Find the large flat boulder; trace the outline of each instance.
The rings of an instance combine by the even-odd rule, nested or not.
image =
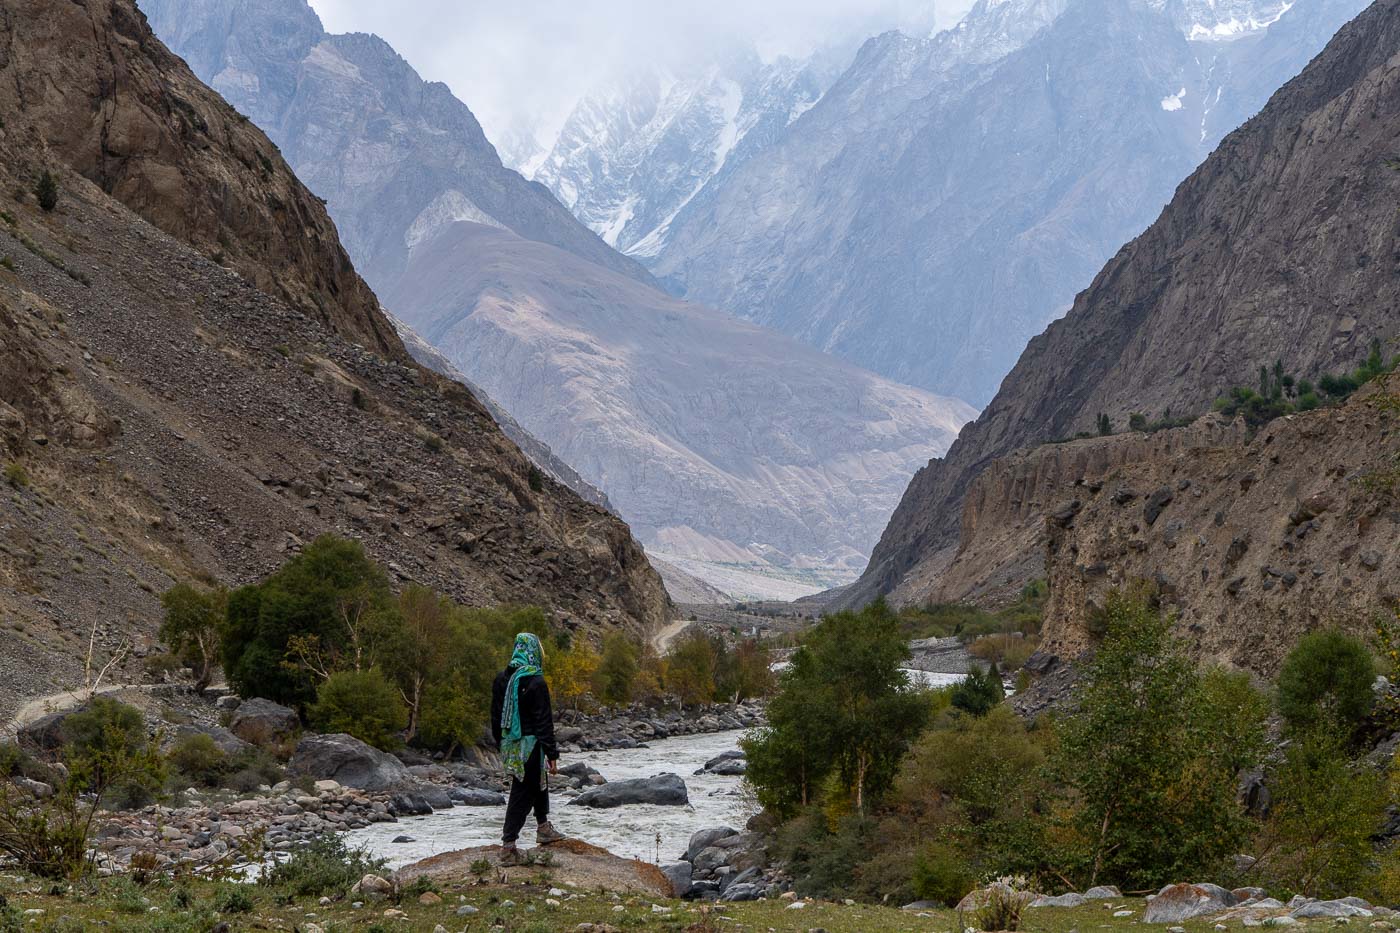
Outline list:
[[[634,859],[625,859],[577,839],[566,839],[538,850],[550,854],[547,870],[553,883],[561,887],[668,898],[673,896],[674,882],[657,866]],[[470,866],[482,859],[498,865],[501,853],[500,846],[481,846],[434,856],[401,869],[395,874],[399,884],[410,884],[420,876],[441,884],[474,881],[477,876]],[[521,866],[497,869],[511,884],[525,881],[542,871],[540,866]]]
[[[595,808],[612,808],[628,805],[646,804],[666,806],[683,806],[689,803],[687,787],[681,777],[673,773],[666,773],[652,777],[616,781],[588,789],[568,803]]]
[[[1222,912],[1232,906],[1233,898],[1220,896],[1223,890],[1213,885],[1175,884],[1166,887],[1148,901],[1142,920],[1147,923],[1178,923],[1195,918]]]
[[[309,777],[315,780],[333,780],[347,787],[363,790],[382,790],[417,784],[412,775],[404,764],[393,756],[374,748],[348,734],[306,735],[299,741],[288,765],[288,774],[293,777]]]

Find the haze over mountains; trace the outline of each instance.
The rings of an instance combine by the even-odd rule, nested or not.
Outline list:
[[[818,102],[784,125],[744,137],[746,145],[697,190],[689,162],[676,156],[715,153],[716,127],[728,127],[723,94],[700,95],[706,119],[651,106],[653,82],[640,79],[631,93],[588,100],[575,117],[594,140],[580,147],[573,133],[539,176],[586,222],[641,261],[673,292],[770,326],[895,380],[985,404],[1027,341],[1060,314],[1118,247],[1150,224],[1179,182],[1233,129],[1314,56],[1341,25],[1366,6],[1362,0],[1006,0],[978,3],[959,26],[929,38],[890,33],[871,39]],[[638,121],[646,131],[621,148],[615,126]],[[744,87],[737,73],[706,86]],[[683,204],[674,216],[651,209],[656,204]],[[634,148],[664,138],[638,162]]]
[[[442,86],[424,82],[382,41],[369,35],[328,36],[304,0],[144,0],[153,26],[215,88],[266,130],[338,221],[351,256],[392,312],[416,328],[525,427],[605,493],[650,549],[694,573],[715,575],[736,594],[792,596],[855,578],[912,471],[944,449],[973,410],[962,402],[900,386],[711,309],[670,299],[638,264],[613,251],[538,186],[503,168],[469,110]]]

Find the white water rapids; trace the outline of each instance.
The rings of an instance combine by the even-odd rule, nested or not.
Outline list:
[[[684,807],[639,805],[597,810],[568,804],[573,795],[555,791],[551,798],[551,822],[564,834],[600,846],[618,855],[650,861],[672,862],[685,851],[693,832],[725,824],[740,830],[757,806],[743,791],[742,778],[693,773],[716,755],[738,748],[743,730],[704,735],[684,736],[650,742],[649,747],[565,754],[560,764],[583,761],[610,781],[648,777],[667,772],[679,774],[687,785],[690,804]],[[458,807],[428,816],[404,818],[397,822],[375,824],[346,834],[346,842],[387,860],[392,869],[444,852],[499,843],[505,806],[487,807]],[[942,686],[962,679],[962,675],[935,674],[910,670],[911,681],[921,686]],[[520,839],[521,848],[533,847],[534,818],[530,816]],[[413,842],[393,843],[400,836],[412,837]]]

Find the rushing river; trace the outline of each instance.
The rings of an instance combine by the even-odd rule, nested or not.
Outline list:
[[[572,797],[558,791],[552,795],[550,820],[562,832],[622,855],[654,862],[658,857],[669,862],[685,851],[691,834],[701,828],[727,824],[741,830],[754,809],[741,794],[742,778],[692,774],[711,758],[737,747],[743,731],[654,740],[647,748],[565,754],[560,763],[583,761],[600,772],[609,781],[652,776],[670,771],[681,776],[687,785],[691,805],[684,807],[637,805],[602,810],[566,805]],[[460,807],[425,816],[378,824],[346,834],[347,843],[364,847],[398,867],[438,853],[499,842],[505,807]],[[520,840],[522,847],[533,847],[534,817],[530,817]],[[394,838],[407,835],[416,841],[409,843],[393,843]]]
[[[693,832],[722,824],[741,829],[757,807],[743,791],[742,778],[693,773],[715,756],[738,747],[742,730],[653,741],[644,748],[566,754],[560,763],[583,761],[610,781],[649,777],[670,771],[681,776],[688,787],[689,807],[635,805],[603,810],[567,805],[573,795],[557,792],[551,798],[551,820],[560,831],[618,854],[650,861],[671,861],[683,853]],[[346,841],[387,859],[394,869],[441,852],[498,843],[505,807],[459,807],[422,817],[405,818],[397,822],[376,824],[347,834]],[[910,670],[911,681],[922,686],[942,686],[962,679],[962,675],[935,674]],[[528,818],[521,845],[533,846],[533,818]],[[413,842],[394,843],[395,837],[410,836]]]

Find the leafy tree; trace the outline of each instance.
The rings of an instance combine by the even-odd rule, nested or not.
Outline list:
[[[639,671],[639,650],[633,641],[624,634],[612,633],[604,638],[602,656],[595,675],[599,697],[610,705],[623,705],[631,701],[633,685]]]
[[[577,710],[583,698],[589,694],[594,677],[599,668],[602,659],[594,649],[585,642],[581,641],[568,650],[557,654],[546,667],[546,676],[553,697],[561,704]]]
[[[715,688],[717,675],[714,645],[707,635],[697,631],[683,636],[674,645],[667,659],[667,688],[679,698],[682,704],[695,705],[712,702],[715,698]]]
[[[774,681],[768,652],[754,639],[744,639],[731,649],[721,639],[714,645],[717,661],[715,688],[717,697],[736,702],[746,699],[764,696],[771,692]]]
[[[320,686],[315,704],[310,709],[310,721],[320,731],[330,733],[346,733],[380,749],[390,750],[402,744],[400,734],[408,725],[408,711],[399,693],[386,677],[376,669],[360,670],[347,670],[334,673]]]
[[[1145,414],[1139,413],[1131,413],[1129,419],[1129,427],[1131,431],[1140,432],[1147,430],[1148,426],[1148,420]]]
[[[339,669],[363,670],[378,664],[378,650],[398,620],[393,618],[395,606],[385,573],[367,557],[360,543],[328,535],[319,538],[264,582],[238,589],[230,595],[222,642],[223,666],[231,684],[243,696],[261,696],[302,709],[314,699],[317,683]]]
[[[46,167],[41,174],[35,188],[35,194],[39,205],[44,212],[51,212],[55,210],[59,201],[59,187],[56,177]]]
[[[159,638],[180,660],[195,672],[197,691],[202,692],[210,683],[219,660],[221,632],[227,617],[228,591],[221,587],[206,591],[181,583],[169,590],[161,597],[165,615],[159,630]]]
[[[1110,417],[1105,413],[1098,414],[1097,427],[1099,436],[1109,436],[1113,434],[1113,430]]]
[[[459,658],[460,646],[454,644],[459,633],[455,617],[458,607],[449,599],[425,587],[413,585],[406,588],[398,597],[396,614],[399,625],[386,630],[379,656],[383,658],[385,670],[399,689],[404,704],[408,710],[407,737],[411,741],[417,733],[427,689],[436,681],[444,679]],[[440,701],[442,694],[434,694]]]
[[[880,600],[860,612],[843,612],[825,618],[808,635],[780,680],[780,691],[769,707],[769,727],[745,743],[750,765],[748,776],[764,805],[789,810],[797,803],[812,800],[812,789],[828,776],[835,779],[835,789],[861,813],[888,788],[902,755],[927,721],[930,706],[925,696],[911,689],[902,665],[909,655],[908,645],[900,633],[898,617]]]
[[[955,708],[974,716],[983,716],[1005,699],[1005,693],[1000,674],[996,664],[992,663],[986,669],[976,665],[973,671],[963,680],[954,686],[951,696],[951,705]]]
[[[1108,879],[1136,888],[1151,887],[1212,869],[1238,850],[1248,830],[1247,818],[1235,800],[1240,750],[1234,745],[1242,734],[1256,748],[1263,730],[1262,705],[1239,692],[1238,685],[1203,687],[1202,678],[1169,633],[1168,621],[1145,599],[1114,593],[1105,608],[1106,637],[1083,672],[1077,692],[1078,710],[1064,722],[1052,772],[1067,790],[1067,847],[1061,858],[1086,884]],[[1239,719],[1238,730],[1222,736],[1204,728],[1228,716]],[[1233,696],[1236,706],[1206,715],[1208,704]]]
[[[1302,638],[1285,659],[1278,678],[1278,709],[1290,728],[1296,731],[1307,731],[1326,726],[1351,736],[1370,712],[1374,702],[1373,684],[1376,674],[1374,662],[1367,647],[1357,640],[1335,630],[1311,632]]]
[[[1310,896],[1342,896],[1354,892],[1372,873],[1375,852],[1372,840],[1384,822],[1387,798],[1383,776],[1364,762],[1353,763],[1347,758],[1344,738],[1330,733],[1325,727],[1312,730],[1296,738],[1288,747],[1284,763],[1270,783],[1273,799],[1270,815],[1252,851],[1259,853],[1255,869],[1271,884]]]

